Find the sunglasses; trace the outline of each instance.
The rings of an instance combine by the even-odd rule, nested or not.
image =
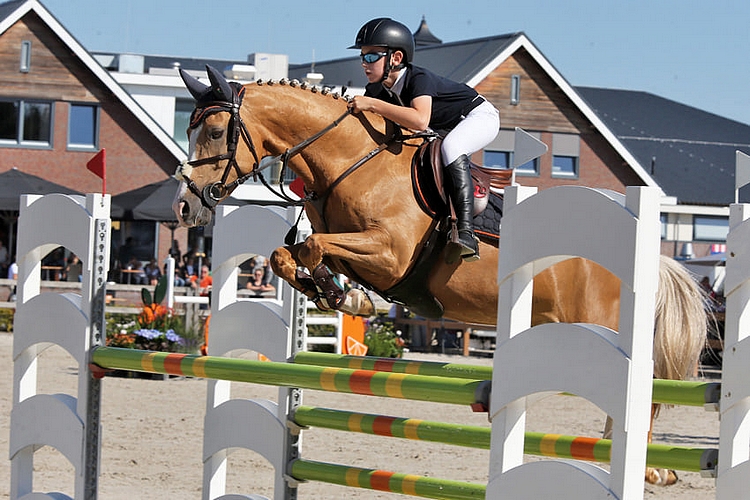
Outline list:
[[[370,53],[360,54],[362,62],[370,64],[375,63],[383,57],[387,55],[387,52],[374,52]]]

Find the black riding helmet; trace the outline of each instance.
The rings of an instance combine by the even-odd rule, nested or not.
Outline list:
[[[368,22],[360,28],[355,40],[355,44],[349,47],[349,49],[360,49],[364,46],[381,46],[387,48],[388,55],[383,79],[386,79],[391,69],[401,69],[413,61],[415,46],[413,35],[409,29],[404,25],[389,18],[377,18]],[[404,62],[395,68],[390,67],[390,54],[396,50],[401,50],[404,55]]]

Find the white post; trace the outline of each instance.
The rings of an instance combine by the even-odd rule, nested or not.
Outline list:
[[[166,259],[165,264],[166,262],[167,289],[166,293],[167,299],[167,309],[171,311],[174,307],[174,292],[175,270],[175,260],[170,254]]]

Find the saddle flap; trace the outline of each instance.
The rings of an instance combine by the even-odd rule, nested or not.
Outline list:
[[[422,145],[415,155],[413,162],[413,179],[416,197],[425,212],[434,217],[448,214],[450,212],[449,201],[444,189],[443,168],[443,162],[440,148],[442,140],[437,138]],[[514,179],[513,170],[507,169],[496,169],[480,166],[471,162],[471,173],[474,184],[474,207],[473,214],[478,215],[487,208],[489,189],[500,190],[512,184]]]

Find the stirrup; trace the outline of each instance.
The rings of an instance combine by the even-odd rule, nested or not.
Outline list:
[[[474,231],[462,230],[458,230],[455,242],[454,243],[460,246],[460,256],[464,262],[471,262],[479,260],[479,242],[473,232]]]

